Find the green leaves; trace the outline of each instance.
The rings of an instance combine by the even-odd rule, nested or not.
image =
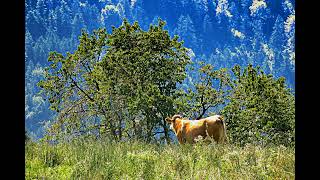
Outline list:
[[[229,102],[222,112],[224,116],[226,116],[229,134],[236,143],[244,144],[250,142],[261,144],[275,143],[276,144],[280,143],[284,145],[292,145],[294,142],[292,138],[294,135],[294,122],[295,116],[294,101],[294,97],[285,85],[285,79],[282,77],[275,80],[271,74],[265,75],[262,70],[260,72],[259,67],[255,68],[251,65],[250,65],[244,69],[242,75],[240,71],[240,66],[236,66],[232,69],[235,76],[235,80],[233,84],[234,87],[228,97]],[[248,129],[249,128],[253,131],[255,135],[244,134]],[[250,126],[246,126],[249,122]],[[242,110],[238,111],[239,107]],[[285,140],[289,138],[289,141]]]
[[[109,35],[105,29],[94,30],[92,34],[82,31],[78,48],[74,53],[68,53],[64,56],[56,52],[50,52],[48,59],[50,65],[45,68],[44,79],[38,83],[43,96],[50,101],[50,108],[59,113],[50,130],[51,136],[66,134],[66,136],[92,134],[98,137],[107,136],[117,140],[137,138],[152,142],[154,130],[163,129],[164,137],[169,141],[168,127],[164,121],[165,117],[178,113],[193,119],[199,119],[214,113],[222,113],[226,118],[228,133],[232,142],[243,144],[250,142],[261,143],[279,143],[287,145],[294,143],[294,96],[286,86],[284,78],[275,79],[272,75],[263,73],[260,68],[249,65],[243,69],[238,64],[232,68],[232,75],[227,68],[215,69],[213,65],[202,62],[192,65],[187,48],[183,47],[183,42],[178,42],[178,36],[170,37],[168,31],[164,30],[165,22],[159,19],[158,25],[150,25],[149,31],[143,31],[137,22],[131,24],[125,19],[119,28],[114,27]],[[191,71],[198,71],[193,75],[189,75],[190,84],[176,87],[185,80],[187,67]]]
[[[211,64],[206,64],[200,61],[198,64],[200,66],[198,70],[199,76],[200,77],[198,82],[194,84],[194,87],[185,91],[179,91],[178,96],[175,103],[176,103],[178,112],[182,112],[186,116],[193,119],[199,119],[211,113],[213,108],[217,108],[225,103],[225,97],[229,91],[227,89],[229,85],[230,79],[229,75],[227,73],[226,69],[222,69],[216,70],[214,68]]]
[[[143,31],[137,22],[131,24],[125,19],[120,27],[113,29],[111,34],[107,33],[105,29],[97,29],[90,35],[84,29],[79,39],[80,43],[77,49],[73,54],[69,53],[65,57],[58,53],[52,51],[48,59],[51,64],[46,68],[45,79],[38,84],[43,90],[43,95],[50,99],[51,109],[59,112],[56,122],[63,124],[60,129],[55,127],[56,133],[65,132],[70,135],[75,132],[89,132],[87,127],[91,126],[90,131],[98,130],[98,136],[102,132],[107,133],[115,139],[120,139],[125,135],[120,132],[126,131],[129,137],[133,137],[138,129],[129,130],[133,125],[132,119],[140,119],[142,123],[143,135],[150,140],[153,129],[161,127],[167,129],[166,125],[162,122],[165,117],[173,114],[173,97],[177,82],[181,82],[185,77],[185,67],[190,61],[186,50],[176,38],[171,39],[168,32],[164,30],[165,22],[159,19],[158,25],[151,25],[149,31]],[[102,123],[107,130],[100,131]],[[96,119],[93,125],[90,119]],[[72,126],[76,123],[81,125]]]

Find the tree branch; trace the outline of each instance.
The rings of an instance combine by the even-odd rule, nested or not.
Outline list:
[[[158,131],[160,132],[155,132],[151,135],[153,136],[157,134],[164,133],[166,132],[164,131]]]
[[[81,62],[82,64],[88,72],[92,75],[92,71],[90,67],[91,66],[86,66],[85,63]],[[96,87],[98,91],[100,90],[99,86],[96,80],[92,80],[95,82]]]
[[[202,112],[198,118],[195,118],[198,120],[202,118],[205,113],[209,108],[210,106],[207,108],[205,108],[204,97],[204,92],[201,94],[200,101],[202,108]],[[207,87],[209,83],[209,79],[207,79],[207,83],[206,83],[205,87]]]
[[[75,80],[71,77],[69,78],[71,79],[73,84],[87,97],[93,102],[96,101],[94,99],[87,94],[84,90],[80,88]]]

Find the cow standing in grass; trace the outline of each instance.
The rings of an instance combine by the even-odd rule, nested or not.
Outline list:
[[[227,140],[225,123],[222,116],[218,115],[216,115],[205,118],[198,120],[190,120],[182,118],[183,117],[179,115],[175,115],[171,118],[165,118],[166,122],[170,124],[170,128],[174,131],[180,144],[184,144],[186,142],[191,144],[196,142],[199,137],[201,137],[205,140],[209,140],[212,139],[216,141],[218,143],[222,143],[226,141]]]

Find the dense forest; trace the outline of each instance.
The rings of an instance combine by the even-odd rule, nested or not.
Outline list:
[[[157,0],[153,1],[139,0],[60,1],[46,0],[27,0],[25,4],[26,8],[25,80],[25,115],[26,129],[31,137],[35,139],[44,136],[44,130],[48,127],[55,133],[62,131],[70,135],[78,135],[82,130],[99,136],[111,134],[114,139],[139,138],[148,141],[170,141],[170,134],[166,125],[162,122],[165,117],[178,113],[190,118],[196,118],[214,113],[221,113],[226,117],[232,140],[244,143],[262,139],[287,145],[294,141],[294,95],[295,51],[294,47],[295,31],[295,18],[294,1],[285,0],[279,1],[242,0],[238,1],[216,0]],[[248,127],[252,128],[252,133],[240,133],[248,131]],[[132,128],[128,132],[128,128],[138,124],[141,126]],[[55,128],[66,122],[67,126]],[[129,63],[126,59],[131,60],[138,63]],[[146,120],[137,124],[138,119]],[[65,113],[70,108],[73,113]],[[62,118],[63,113],[69,116]],[[79,110],[88,111],[79,113]],[[123,74],[128,71],[129,75]]]

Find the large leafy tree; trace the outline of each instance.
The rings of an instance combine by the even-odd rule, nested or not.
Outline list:
[[[164,121],[165,117],[174,113],[173,97],[177,84],[185,79],[185,68],[190,60],[187,51],[175,35],[172,39],[166,30],[164,30],[165,22],[159,19],[158,25],[150,25],[149,31],[143,31],[137,22],[131,24],[125,19],[121,26],[112,28],[112,33],[108,34],[105,29],[95,30],[91,36],[83,30],[79,46],[73,54],[69,53],[65,56],[56,52],[51,52],[49,58],[50,66],[46,68],[45,79],[39,82],[43,95],[49,99],[51,109],[59,113],[48,132],[51,135],[66,135],[93,134],[97,136],[107,136],[117,140],[135,137],[151,141],[154,134],[161,132],[167,140],[169,140],[168,129]]]

